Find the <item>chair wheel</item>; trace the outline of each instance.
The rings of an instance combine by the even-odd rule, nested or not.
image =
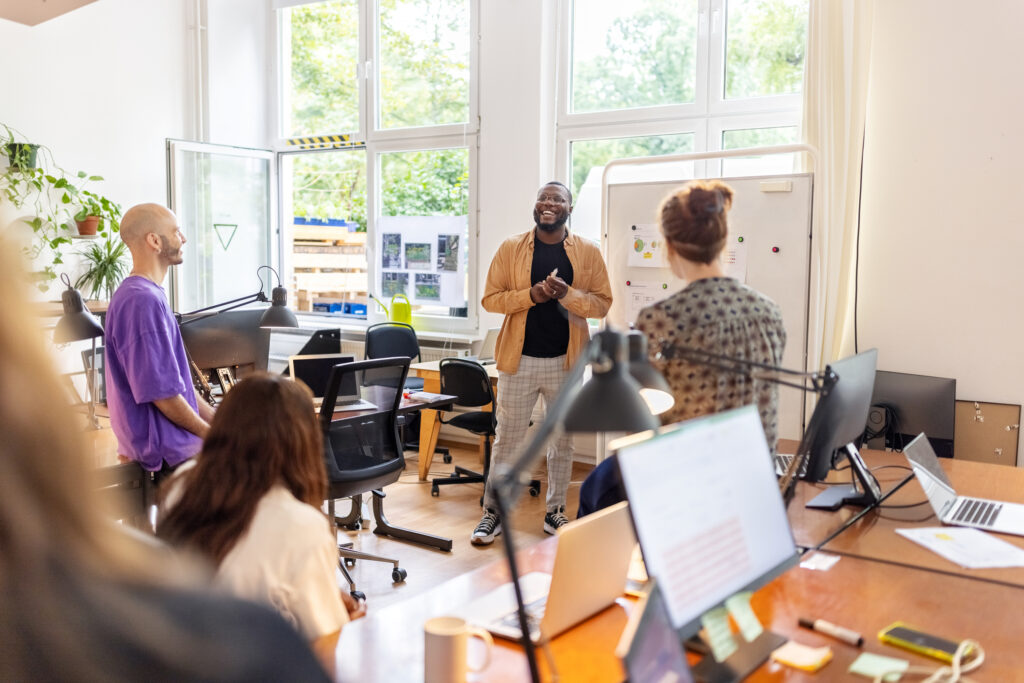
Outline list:
[[[531,486],[529,489],[530,496],[535,498],[539,496],[540,490],[538,487]]]
[[[407,577],[407,571],[403,568],[395,567],[392,572],[392,579],[394,583],[399,583],[404,581]]]
[[[350,591],[351,597],[358,601],[365,601],[366,597],[364,593],[360,591]]]
[[[436,485],[432,485],[431,491],[431,495],[434,497],[438,497],[440,492],[439,487],[435,484]]]
[[[348,530],[357,531],[362,528],[361,522],[355,522],[351,524],[344,525],[344,528]]]
[[[443,454],[443,461],[445,464],[449,464],[452,462],[452,458],[451,454]]]
[[[352,558],[344,558],[344,560],[346,567],[354,567],[356,564],[356,560]]]

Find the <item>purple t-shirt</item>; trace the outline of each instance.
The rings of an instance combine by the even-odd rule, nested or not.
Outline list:
[[[124,280],[111,298],[106,317],[105,340],[105,370],[108,406],[112,428],[118,440],[119,453],[138,462],[149,471],[160,470],[164,462],[174,466],[195,455],[203,444],[199,437],[171,422],[152,402],[181,395],[195,411],[198,407],[188,363],[178,326],[168,304],[163,288],[143,277],[131,276]]]

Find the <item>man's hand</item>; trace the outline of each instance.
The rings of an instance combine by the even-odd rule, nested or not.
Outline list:
[[[537,304],[548,302],[552,297],[548,290],[546,280],[537,283],[531,288],[530,293],[531,300]]]
[[[545,286],[550,298],[557,299],[561,299],[566,295],[569,285],[557,275],[553,274],[547,277],[544,282]]]
[[[350,620],[355,620],[366,615],[366,605],[364,601],[358,601],[345,591],[341,591],[341,596],[343,604],[348,614]]]

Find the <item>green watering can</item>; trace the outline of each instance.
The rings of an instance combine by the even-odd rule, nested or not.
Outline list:
[[[381,301],[371,294],[370,297],[384,309],[390,321],[407,324],[412,326],[412,316],[411,303],[408,298],[404,293],[397,293],[392,297],[390,310]],[[399,298],[405,301],[398,300]]]

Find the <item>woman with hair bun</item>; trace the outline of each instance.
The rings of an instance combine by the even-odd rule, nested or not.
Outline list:
[[[770,450],[774,453],[777,445],[778,393],[775,383],[754,380],[749,374],[723,371],[689,361],[657,359],[657,353],[665,346],[677,345],[739,359],[774,365],[781,365],[786,338],[781,310],[774,301],[725,274],[721,256],[728,237],[728,214],[734,193],[726,183],[716,180],[693,180],[662,201],[659,212],[660,229],[667,244],[669,264],[674,274],[687,282],[686,286],[674,295],[642,310],[635,324],[647,337],[652,361],[665,377],[674,392],[675,406],[660,417],[667,424],[750,404],[757,406]]]

